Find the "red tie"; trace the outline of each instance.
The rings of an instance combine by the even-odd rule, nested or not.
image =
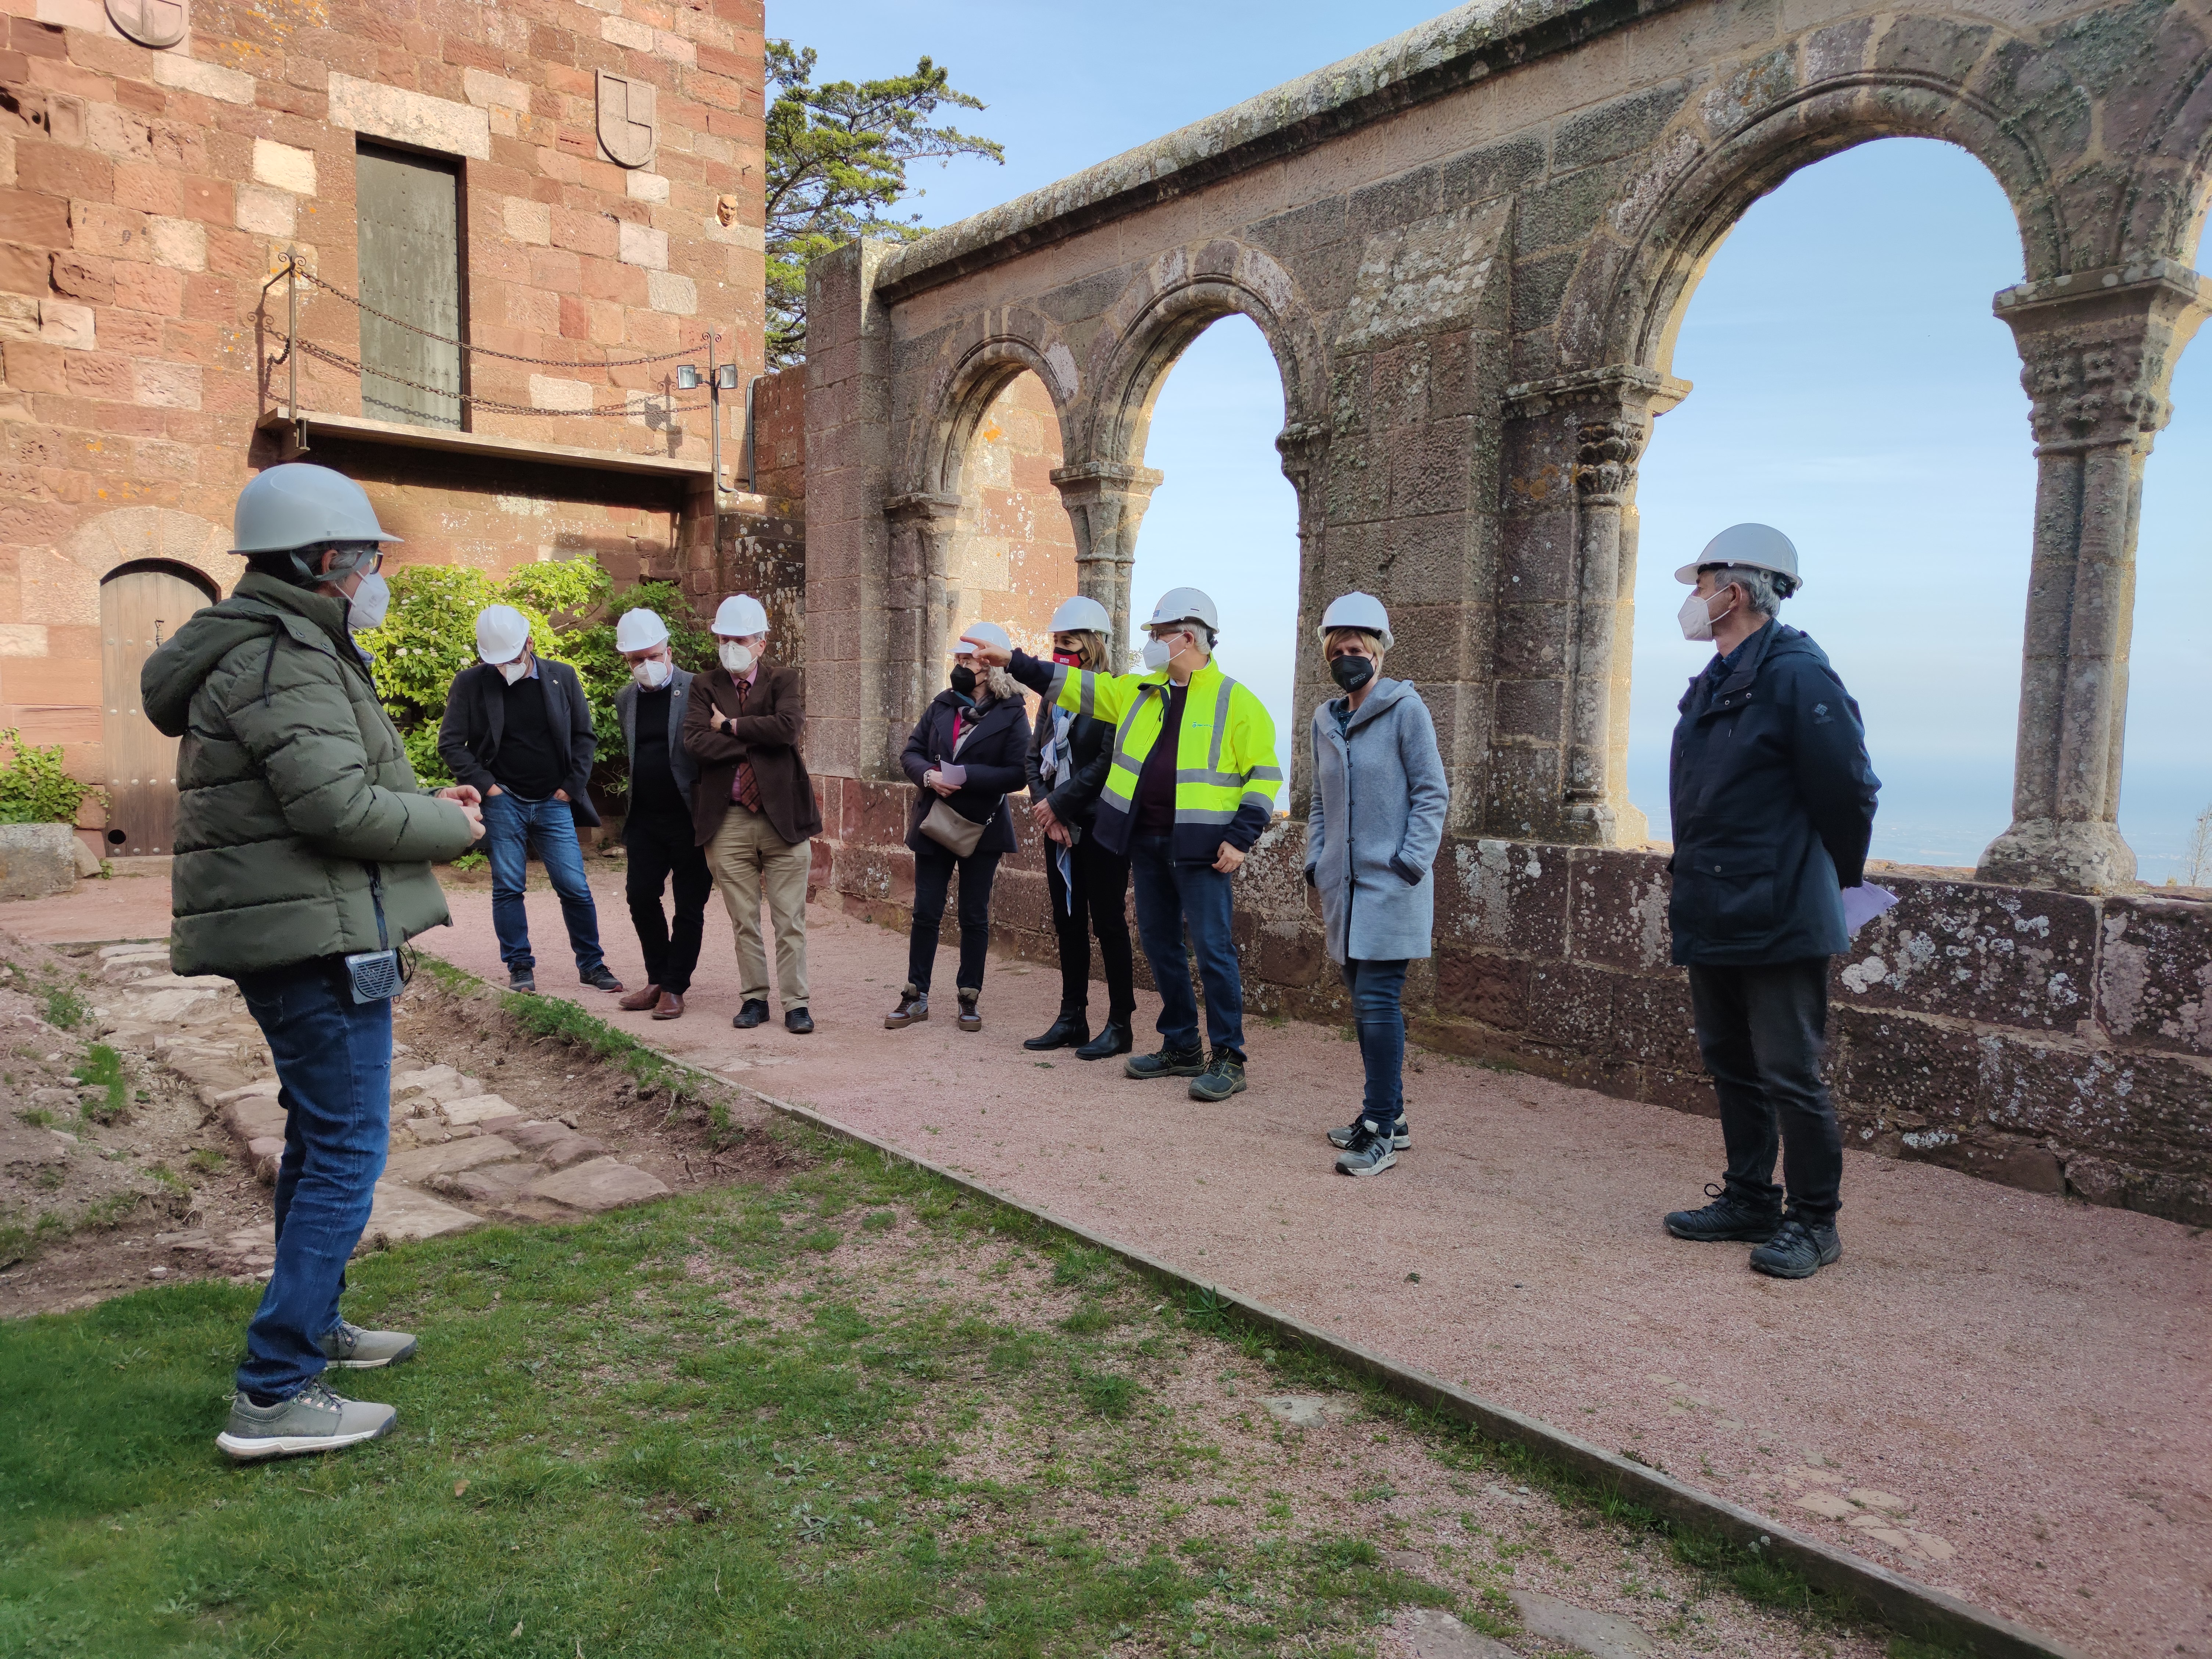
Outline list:
[[[740,760],[732,786],[732,799],[757,813],[761,808],[757,783],[749,761]],[[737,693],[739,714],[743,712],[747,699],[749,683],[732,677]]]

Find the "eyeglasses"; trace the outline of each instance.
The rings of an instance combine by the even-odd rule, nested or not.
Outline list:
[[[362,574],[378,574],[384,558],[380,547],[370,546],[359,549],[337,548],[331,550],[331,562],[327,574],[331,576],[338,576],[358,572]]]

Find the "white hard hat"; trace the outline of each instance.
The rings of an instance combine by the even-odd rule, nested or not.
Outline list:
[[[616,649],[623,653],[645,650],[665,642],[670,637],[666,624],[655,612],[648,609],[626,611],[618,620],[616,635]]]
[[[986,645],[1001,651],[1012,652],[1012,643],[1006,629],[998,624],[986,621],[973,624],[964,630],[959,639],[962,643],[973,642]]]
[[[1378,599],[1359,591],[1340,595],[1330,603],[1324,613],[1318,631],[1324,643],[1330,630],[1340,629],[1356,629],[1376,636],[1386,651],[1395,644],[1385,607]]]
[[[235,504],[233,552],[240,555],[293,550],[328,543],[360,542],[398,543],[400,539],[382,530],[369,500],[359,484],[332,469],[308,463],[288,463],[263,470],[243,488]]]
[[[764,634],[769,631],[769,621],[764,608],[757,599],[747,594],[740,593],[726,598],[719,605],[710,629],[718,636],[744,638]]]
[[[1696,561],[1680,567],[1675,573],[1677,580],[1694,586],[1700,569],[1707,566],[1723,565],[1764,570],[1786,579],[1786,584],[1778,586],[1784,597],[1802,586],[1796,548],[1782,532],[1763,524],[1743,523],[1728,528],[1711,539]]]
[[[1078,594],[1064,601],[1054,612],[1049,623],[1049,632],[1055,633],[1092,631],[1104,634],[1111,631],[1111,618],[1105,606],[1096,599]]]
[[[1211,631],[1218,632],[1218,611],[1212,599],[1201,591],[1192,587],[1176,587],[1170,590],[1161,596],[1146,627],[1150,628],[1169,626],[1185,621],[1200,621]]]
[[[478,655],[483,662],[495,665],[513,661],[520,654],[529,639],[529,624],[520,611],[507,605],[493,605],[483,609],[476,618],[475,633]]]

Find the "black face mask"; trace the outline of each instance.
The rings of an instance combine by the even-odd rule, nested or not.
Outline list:
[[[975,671],[964,665],[957,665],[951,669],[949,684],[954,691],[964,696],[973,696],[977,683]]]
[[[1373,660],[1364,656],[1347,654],[1334,659],[1330,665],[1331,677],[1338,685],[1347,692],[1357,692],[1373,678],[1376,671]]]

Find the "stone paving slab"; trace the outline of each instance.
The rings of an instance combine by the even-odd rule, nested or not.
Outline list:
[[[372,1212],[355,1253],[465,1231],[483,1224],[479,1216],[410,1188],[391,1182],[377,1182]]]
[[[523,1150],[498,1136],[477,1135],[393,1153],[386,1160],[385,1176],[386,1182],[416,1184],[435,1175],[455,1172],[481,1164],[523,1158]]]
[[[668,1194],[670,1188],[655,1176],[611,1157],[596,1158],[536,1180],[525,1191],[532,1196],[550,1200],[586,1212],[597,1212],[645,1201]]]

